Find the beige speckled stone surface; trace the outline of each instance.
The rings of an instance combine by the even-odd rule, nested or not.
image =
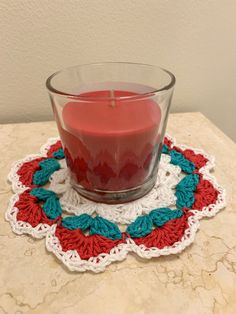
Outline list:
[[[18,236],[12,233],[10,226],[4,219],[4,214],[11,194],[11,190],[6,178],[12,162],[31,153],[37,153],[40,147],[48,137],[57,135],[55,122],[4,125],[0,125],[0,147],[1,151],[0,166],[1,171],[0,184],[1,213],[0,220],[0,313],[58,313],[65,314],[74,313],[87,314],[94,313],[115,314],[132,313],[139,314],[154,313],[203,314],[217,313],[236,314],[236,216],[235,189],[236,153],[235,144],[220,131],[200,113],[171,114],[168,126],[168,132],[177,138],[178,143],[185,144],[203,149],[216,156],[217,167],[215,173],[218,180],[227,190],[227,196],[228,206],[214,218],[202,220],[194,243],[183,252],[178,255],[143,261],[135,256],[129,256],[126,261],[112,265],[102,274],[82,273],[70,273],[50,254],[45,249],[44,240],[35,240],[27,236]]]

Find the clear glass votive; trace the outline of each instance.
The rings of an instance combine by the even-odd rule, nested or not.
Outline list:
[[[47,80],[46,84],[50,97],[54,114],[57,124],[71,178],[72,185],[83,196],[94,201],[108,203],[122,203],[134,200],[141,197],[151,190],[156,181],[158,168],[171,100],[175,83],[175,78],[173,74],[166,70],[156,66],[141,64],[112,62],[74,66],[52,74]]]

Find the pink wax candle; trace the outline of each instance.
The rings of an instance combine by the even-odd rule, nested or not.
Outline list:
[[[72,177],[75,183],[89,190],[116,191],[128,189],[143,184],[148,176],[151,172],[158,154],[160,134],[159,126],[161,119],[161,111],[159,105],[152,99],[133,97],[128,101],[123,101],[124,97],[139,95],[139,94],[127,91],[114,90],[114,91],[105,90],[82,93],[78,97],[78,102],[75,97],[72,101],[68,101],[64,106],[61,114],[62,116],[63,125],[58,121],[59,130],[62,140],[68,165],[70,169]]]

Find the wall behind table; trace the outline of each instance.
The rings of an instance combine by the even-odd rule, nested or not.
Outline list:
[[[46,78],[53,72],[61,68],[72,65],[102,61],[125,61],[149,63],[163,66],[173,71],[177,78],[176,90],[172,108],[173,112],[196,111],[201,111],[230,136],[236,140],[236,124],[234,123],[236,114],[236,21],[235,17],[236,9],[236,0],[211,0],[197,1],[183,0],[177,1],[151,0],[147,1],[141,0],[39,0],[0,0],[0,7],[1,16],[0,23],[1,30],[0,51],[0,119],[0,123],[47,120],[52,118],[51,110],[44,84]]]

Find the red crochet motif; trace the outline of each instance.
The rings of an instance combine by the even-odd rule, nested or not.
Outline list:
[[[95,257],[102,253],[109,253],[112,248],[122,243],[124,243],[124,239],[118,240],[112,240],[100,235],[84,235],[80,229],[72,230],[67,229],[59,225],[56,229],[55,235],[59,240],[63,251],[73,250],[77,251],[81,259],[88,259],[91,257]]]
[[[53,154],[55,152],[62,148],[62,146],[61,141],[57,141],[56,143],[50,146],[50,148],[47,153],[47,157],[52,158],[54,157]]]
[[[164,139],[164,144],[168,146],[168,148],[171,148],[172,144],[173,144],[171,140],[166,137]]]
[[[176,146],[173,146],[173,150],[177,151],[178,152],[183,154],[183,150],[180,148]]]
[[[194,163],[194,164],[197,170],[205,166],[208,161],[207,157],[206,159],[202,154],[196,154],[193,150],[189,149],[183,150],[180,148],[176,146],[174,146],[173,149],[180,153],[182,153],[185,158]]]
[[[21,166],[17,172],[17,173],[19,176],[19,181],[23,183],[26,187],[30,187],[31,188],[35,187],[35,185],[33,185],[33,176],[36,171],[41,169],[39,165],[40,162],[46,158],[40,157],[28,162],[26,162]]]
[[[200,179],[195,192],[194,194],[195,198],[195,201],[192,207],[194,209],[201,210],[205,207],[211,204],[215,204],[217,200],[219,192],[219,191],[216,190],[211,182],[202,178],[202,175],[200,175]]]
[[[148,235],[142,238],[139,238],[133,239],[137,245],[141,245],[142,244],[146,246],[147,248],[156,247],[160,249],[164,248],[164,247],[173,245],[176,242],[181,240],[184,234],[185,230],[189,227],[188,224],[188,218],[193,214],[189,212],[188,213],[188,209],[184,209],[184,214],[182,217],[172,220],[171,220],[165,224],[161,227],[156,228]]]
[[[206,159],[202,154],[195,154],[194,151],[190,150],[191,149],[187,149],[183,151],[183,153],[184,157],[194,163],[196,168],[199,169],[205,166],[208,161],[207,157]]]
[[[17,220],[20,221],[28,222],[32,227],[36,227],[39,223],[43,223],[46,224],[51,225],[56,222],[55,221],[49,220],[42,209],[37,198],[33,196],[28,192],[30,191],[26,191],[19,195],[19,199],[15,204],[14,206],[19,210],[17,214]]]

